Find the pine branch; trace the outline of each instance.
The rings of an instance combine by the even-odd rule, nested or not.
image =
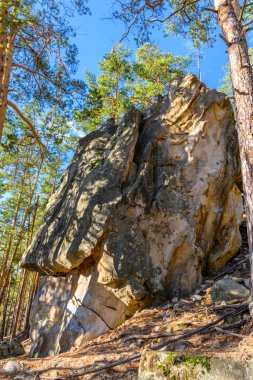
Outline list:
[[[158,350],[169,345],[169,344],[177,342],[181,340],[195,335],[199,333],[202,333],[208,330],[226,318],[230,316],[234,316],[242,313],[248,309],[248,305],[247,307],[243,307],[238,311],[226,314],[217,318],[217,319],[189,332],[182,335],[180,337],[169,339],[159,344],[150,346],[149,349],[152,350]],[[83,376],[89,374],[97,373],[107,369],[127,363],[140,358],[142,354],[141,353],[137,353],[132,355],[127,358],[121,359],[96,368],[90,369],[85,369],[76,373],[64,376],[59,376],[51,378],[57,380],[74,379],[80,376]],[[46,373],[47,370],[37,371],[37,374]],[[49,379],[49,377],[45,377],[41,376],[41,379]]]
[[[51,83],[56,87],[60,89],[62,88],[56,83],[56,82],[52,80],[42,73],[38,71],[34,70],[31,69],[21,64],[13,63],[12,66],[15,67],[22,69],[32,74],[37,75],[43,78]]]
[[[38,134],[35,127],[34,126],[24,115],[18,107],[12,102],[8,100],[7,103],[7,105],[11,107],[26,124],[27,124],[36,140],[41,148],[42,148],[42,152],[46,150],[46,148],[44,144],[42,143]]]
[[[241,22],[242,21],[244,12],[247,4],[247,0],[244,0],[243,3],[243,5],[242,5],[240,14],[239,18],[239,22]]]

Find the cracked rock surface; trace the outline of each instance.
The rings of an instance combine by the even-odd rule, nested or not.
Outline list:
[[[66,351],[119,325],[137,310],[173,297],[184,297],[192,293],[201,282],[203,274],[216,271],[235,255],[241,244],[239,228],[242,212],[242,199],[238,184],[240,180],[240,169],[237,138],[231,105],[225,95],[207,88],[190,73],[182,80],[176,80],[171,83],[169,94],[161,99],[144,113],[136,109],[131,109],[117,126],[111,119],[99,129],[80,140],[76,153],[57,190],[50,200],[43,222],[34,239],[23,258],[22,265],[43,275],[33,307],[30,324],[31,324],[32,356],[46,356]]]

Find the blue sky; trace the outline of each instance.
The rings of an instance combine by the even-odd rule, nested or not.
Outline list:
[[[99,71],[97,63],[120,39],[124,32],[124,26],[119,22],[115,23],[114,21],[106,19],[110,17],[112,12],[111,8],[112,0],[96,0],[89,3],[92,14],[91,16],[76,17],[72,20],[72,24],[76,28],[77,34],[75,42],[79,50],[79,64],[78,77],[84,79],[84,70],[87,69],[95,74]],[[203,77],[202,80],[208,87],[213,88],[219,87],[221,79],[223,75],[223,67],[227,64],[226,47],[223,41],[218,37],[214,47],[207,50],[201,64],[201,68]],[[171,52],[176,55],[190,55],[190,41],[177,38],[163,37],[163,32],[155,31],[153,41],[158,44],[161,50]],[[123,44],[134,52],[137,48],[132,38],[125,40]],[[189,71],[196,73],[196,67],[192,67]]]

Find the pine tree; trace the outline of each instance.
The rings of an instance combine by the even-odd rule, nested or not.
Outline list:
[[[65,121],[57,109],[53,109],[44,114],[40,114],[35,104],[32,109],[27,108],[26,112],[31,120],[35,117],[40,119],[40,131],[44,138],[46,149],[42,154],[39,146],[26,123],[15,119],[7,119],[3,141],[0,152],[0,181],[1,185],[0,202],[0,325],[0,338],[10,335],[14,337],[19,333],[27,329],[31,305],[39,280],[38,276],[25,270],[20,269],[19,264],[21,256],[30,243],[41,222],[47,202],[52,193],[57,185],[58,179],[65,167],[66,158],[71,154],[73,143],[71,132],[72,125],[65,118]]]
[[[145,44],[136,51],[136,60],[133,59],[130,51],[119,45],[106,55],[99,63],[99,73],[97,77],[86,71],[86,84],[88,89],[84,107],[80,110],[76,111],[76,119],[84,129],[93,129],[104,122],[110,117],[118,121],[128,109],[134,106],[141,108],[145,108],[154,102],[156,97],[165,93],[170,81],[174,76],[183,75],[190,61],[188,57],[178,57],[166,52],[160,52],[157,45]]]
[[[76,69],[77,59],[76,61],[77,49],[71,42],[74,32],[68,21],[70,15],[76,11],[80,14],[86,14],[88,10],[85,4],[85,0],[76,0],[72,2],[72,7],[67,0],[44,0],[44,2],[27,0],[0,0],[0,142],[2,137],[7,107],[11,110],[28,125],[36,140],[40,142],[40,138],[35,127],[27,117],[23,109],[24,105],[35,99],[38,105],[45,107],[49,105],[57,105],[62,109],[78,98],[79,92],[83,97],[83,86],[81,82],[72,80],[71,75]]]
[[[131,95],[133,104],[143,107],[151,104],[159,94],[163,96],[168,89],[170,81],[177,76],[183,76],[190,61],[188,57],[173,56],[173,53],[163,52],[159,51],[159,46],[146,43],[137,50],[136,55],[136,62],[133,63],[134,80],[131,87],[132,95]]]

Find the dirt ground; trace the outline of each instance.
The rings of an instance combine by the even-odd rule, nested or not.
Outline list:
[[[249,279],[249,267],[245,227],[242,227],[243,244],[237,256],[228,263],[226,267],[212,277],[205,278],[203,283],[193,296],[187,299],[167,303],[159,307],[147,309],[137,313],[130,319],[115,330],[85,344],[80,348],[54,357],[35,359],[31,359],[27,355],[14,359],[22,366],[22,373],[16,379],[54,379],[58,378],[93,379],[137,379],[139,359],[95,373],[81,376],[77,373],[97,368],[142,352],[150,347],[164,343],[165,347],[163,349],[180,351],[186,353],[229,355],[238,355],[246,357],[253,356],[253,321],[249,319],[249,315],[247,307],[247,300],[230,305],[223,303],[218,304],[211,303],[210,288],[217,280],[227,275],[242,279]],[[228,313],[238,313],[237,315],[229,316],[204,331],[194,332],[198,329],[223,316]],[[14,379],[14,375],[8,376],[2,372],[2,366],[10,359],[0,360],[0,379]],[[29,353],[29,340],[22,342]],[[180,340],[171,342],[176,339]]]

